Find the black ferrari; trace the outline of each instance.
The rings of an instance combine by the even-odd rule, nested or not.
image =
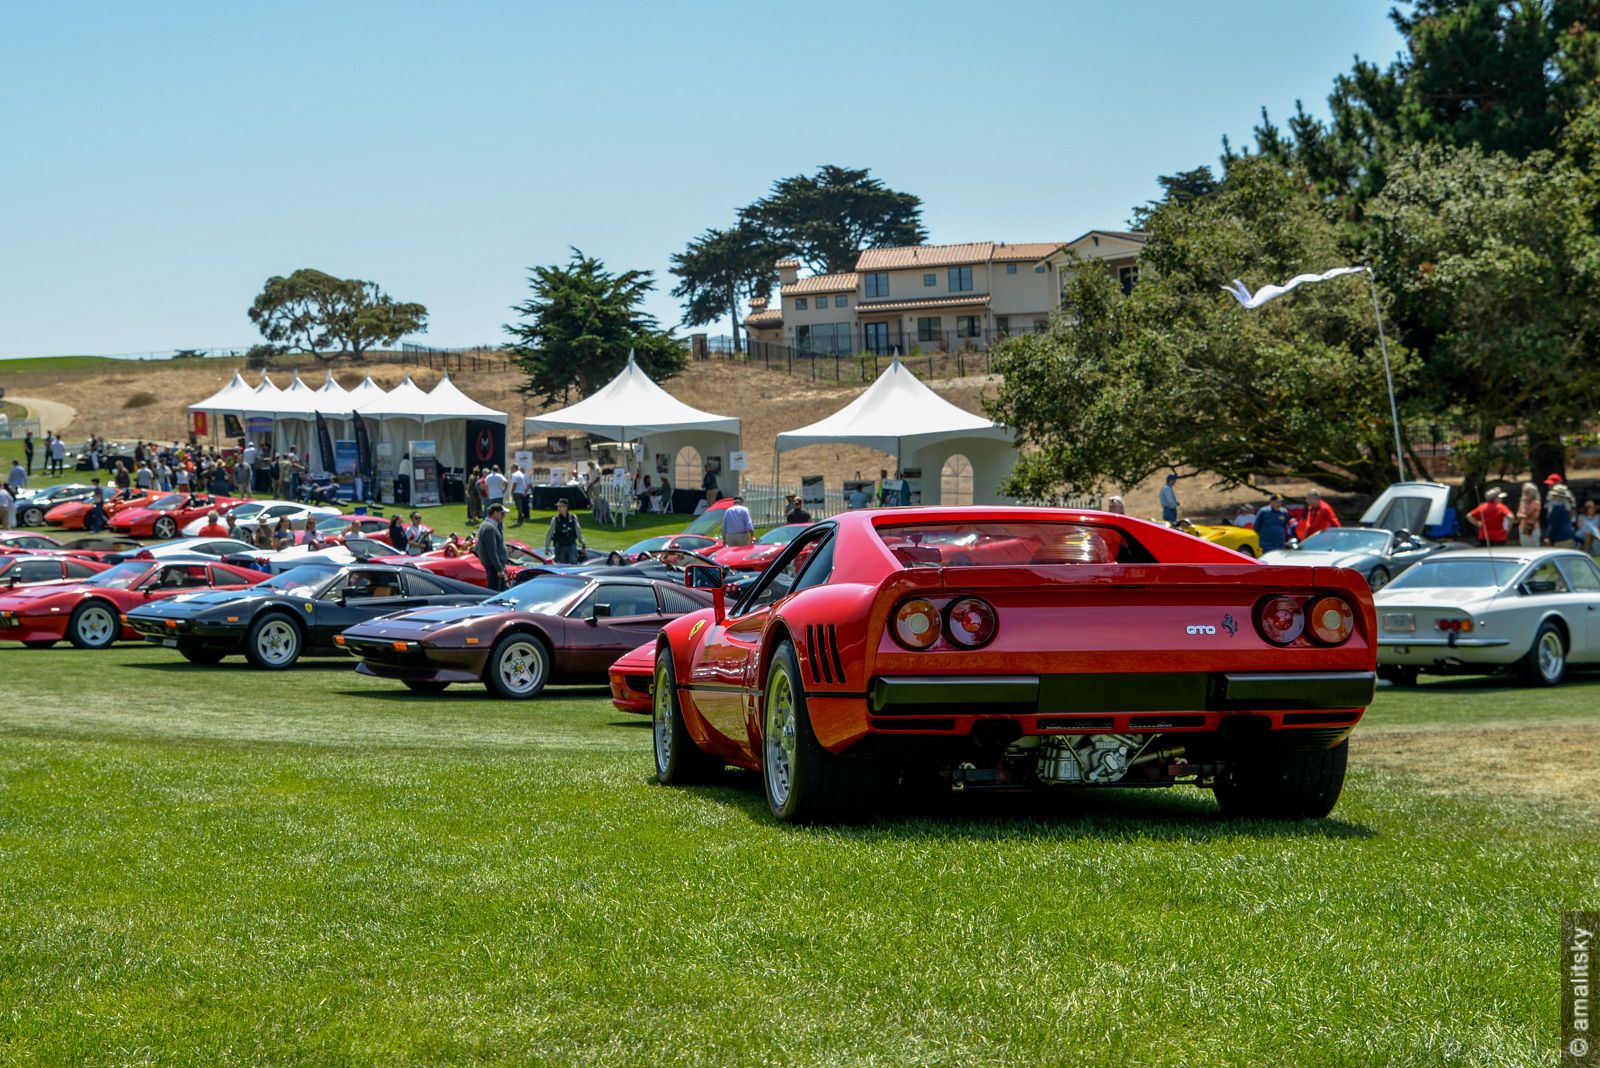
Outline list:
[[[193,663],[213,664],[230,654],[242,652],[253,666],[273,670],[291,667],[303,655],[343,655],[332,639],[348,627],[403,610],[479,604],[489,593],[485,589],[401,565],[357,564],[341,568],[297,567],[250,588],[199,593],[139,606],[125,616],[127,624],[147,641],[174,649]]]

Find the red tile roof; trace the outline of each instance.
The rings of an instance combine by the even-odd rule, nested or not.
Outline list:
[[[782,296],[799,296],[814,293],[854,292],[858,284],[858,275],[854,273],[807,276],[782,286],[781,291]]]
[[[754,311],[744,317],[743,322],[747,327],[776,326],[782,324],[782,311],[777,309],[767,309]]]

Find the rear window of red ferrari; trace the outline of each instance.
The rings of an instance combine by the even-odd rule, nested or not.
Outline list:
[[[909,523],[880,525],[876,532],[903,568],[1136,563],[1155,562],[1149,552],[1125,531],[1106,526],[1072,522],[1030,521],[1004,522],[976,522]]]

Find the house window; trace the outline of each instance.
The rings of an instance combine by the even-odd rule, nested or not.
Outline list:
[[[1018,269],[1016,264],[1007,264],[1006,269],[1006,273],[1009,275],[1015,275]]]
[[[816,354],[833,354],[836,338],[835,328],[833,324],[818,324],[812,328],[810,350]]]
[[[866,275],[865,284],[865,295],[869,298],[883,298],[889,296],[889,275],[885,272],[874,272]]]
[[[1009,316],[995,316],[995,329],[998,334],[1009,334]]]
[[[835,323],[836,337],[835,353],[839,355],[849,355],[853,353],[852,342],[853,329],[851,323]]]
[[[963,338],[974,338],[980,336],[980,316],[956,316],[956,336]]]
[[[812,328],[807,325],[800,325],[795,328],[794,337],[794,347],[802,351],[809,350],[812,346]]]
[[[964,292],[973,290],[972,267],[951,267],[948,271],[949,288],[951,292]]]
[[[1039,264],[1034,267],[1034,273],[1042,274],[1046,272],[1046,266],[1043,264]]]
[[[1125,295],[1130,294],[1138,278],[1138,266],[1126,266],[1119,268],[1118,275],[1122,291]]]
[[[807,302],[807,298],[797,298],[795,302],[795,310],[800,311],[806,310],[808,305]]]
[[[932,287],[936,286],[936,273],[931,272],[923,274],[923,285],[926,287]]]
[[[848,306],[848,300],[846,295],[836,295],[834,303],[837,308],[843,308]]]
[[[937,342],[940,338],[942,327],[941,317],[935,316],[933,317],[918,317],[917,322],[917,342]]]

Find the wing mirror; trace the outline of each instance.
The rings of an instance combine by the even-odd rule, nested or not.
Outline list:
[[[685,584],[688,588],[710,590],[713,598],[714,619],[719,624],[725,619],[726,586],[724,569],[718,565],[691,564],[685,570]]]
[[[584,617],[584,621],[591,626],[596,626],[599,618],[608,618],[612,616],[612,606],[608,603],[595,603],[591,607],[588,615]]]

